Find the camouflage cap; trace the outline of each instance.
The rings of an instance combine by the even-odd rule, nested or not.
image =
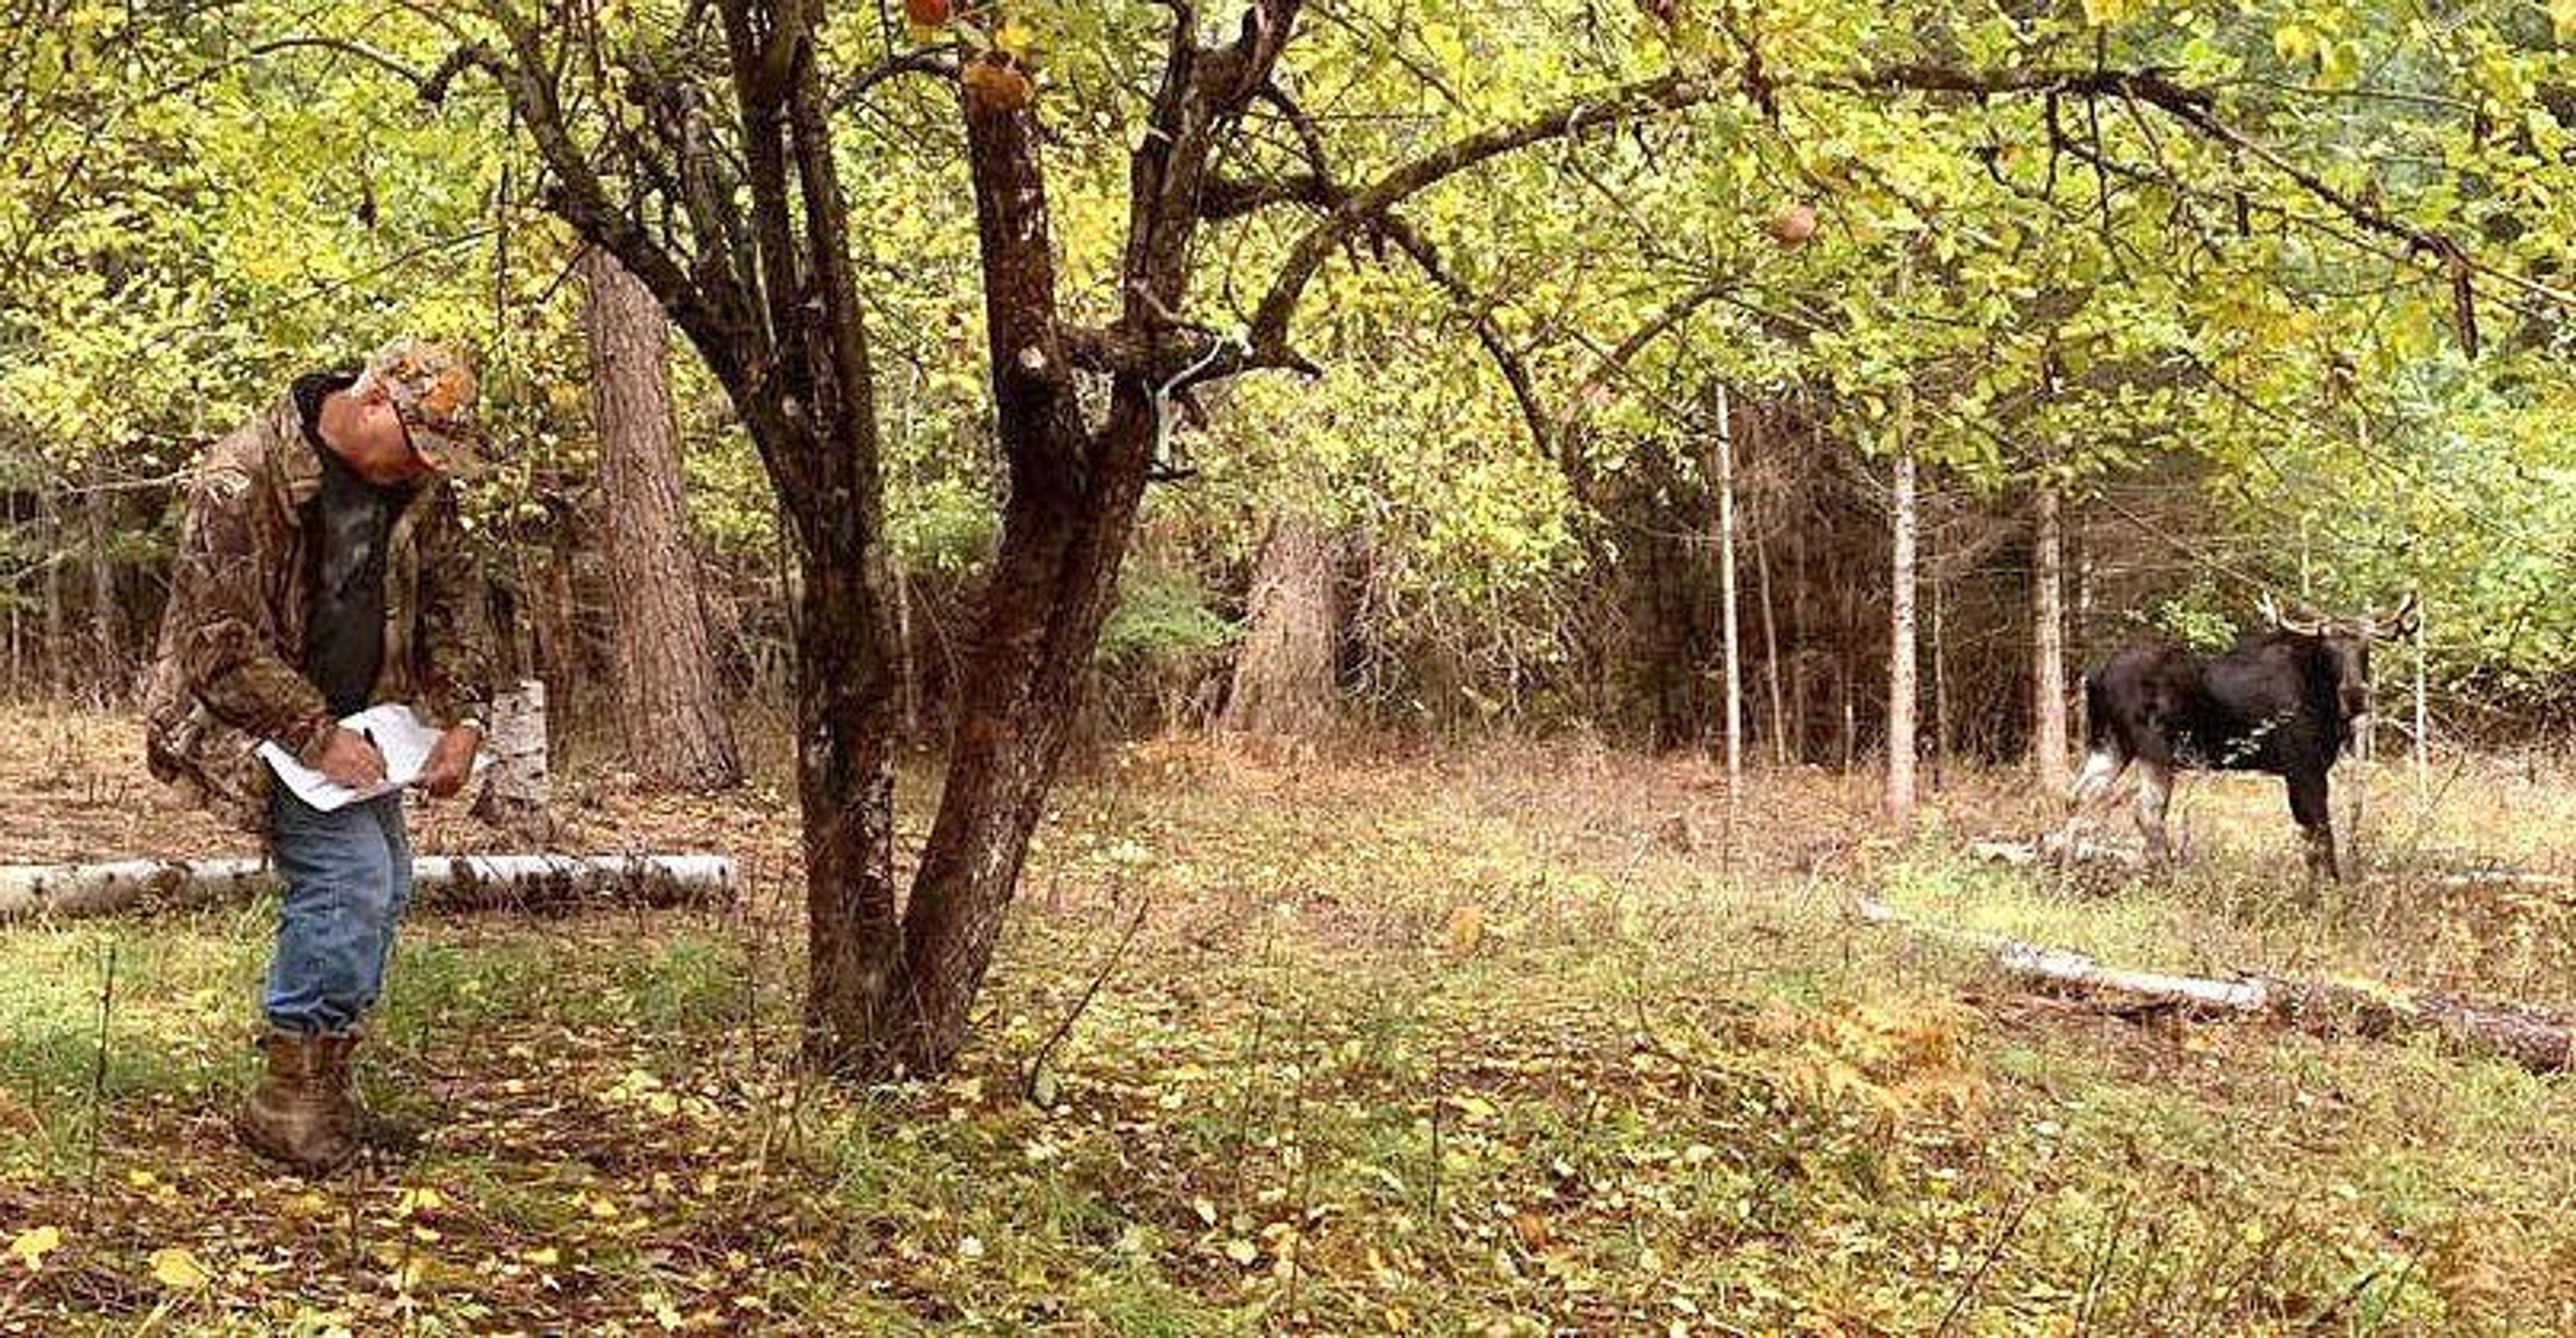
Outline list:
[[[405,336],[388,342],[369,357],[354,389],[361,391],[378,384],[386,389],[415,451],[431,466],[442,470],[470,459],[470,450],[481,438],[475,414],[476,380],[463,355],[450,347]]]

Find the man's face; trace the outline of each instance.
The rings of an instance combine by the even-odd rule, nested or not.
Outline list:
[[[415,450],[391,400],[382,386],[370,386],[342,395],[346,403],[335,430],[325,435],[334,449],[358,474],[379,485],[402,482],[428,470],[429,465]]]

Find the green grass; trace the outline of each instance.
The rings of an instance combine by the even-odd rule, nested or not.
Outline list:
[[[2274,898],[2295,857],[2247,831],[2177,876],[2082,893],[1961,860],[1944,842],[1821,845],[1848,798],[1811,778],[1777,778],[1732,858],[1716,849],[1712,793],[1675,770],[1587,754],[1350,769],[1302,780],[1189,754],[1068,784],[1033,863],[966,1056],[939,1080],[851,1089],[793,1070],[800,927],[792,912],[419,917],[407,929],[366,1071],[371,1101],[434,1134],[422,1148],[313,1189],[253,1167],[225,1140],[272,909],[0,931],[0,1235],[51,1224],[64,1238],[37,1273],[0,1258],[0,1313],[57,1333],[136,1327],[273,1333],[327,1313],[356,1329],[662,1331],[662,1314],[704,1331],[1447,1332],[2068,1332],[2555,1332],[2576,1324],[2576,1098],[2566,1084],[2420,1042],[2312,1037],[2253,1025],[2139,1025],[2016,992],[1979,957],[1856,922],[1844,907],[1863,888],[1950,923],[2078,947],[2135,967],[2310,966],[2563,990],[2551,958],[2445,947],[2440,915],[2366,881],[2339,905]],[[1023,1099],[1027,1065],[1108,956],[1137,898],[1151,898],[1146,931],[1051,1059],[1052,1107]],[[93,1101],[102,942],[118,955],[104,1092]],[[154,1282],[152,1252],[184,1247],[212,1276],[199,1291]],[[1697,836],[1686,850],[1653,835],[1677,811]]]

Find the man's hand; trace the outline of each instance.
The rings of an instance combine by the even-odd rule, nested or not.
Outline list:
[[[318,769],[331,780],[352,790],[368,789],[382,782],[386,774],[384,758],[374,745],[361,735],[344,727],[333,727],[318,763]]]
[[[444,732],[425,763],[419,783],[431,796],[445,798],[457,793],[470,775],[481,737],[480,731],[471,725],[459,725]]]

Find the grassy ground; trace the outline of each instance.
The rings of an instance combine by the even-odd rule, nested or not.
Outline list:
[[[855,1090],[802,1080],[789,1065],[799,966],[790,808],[773,787],[722,800],[643,800],[603,775],[573,777],[571,846],[723,849],[744,861],[749,894],[723,911],[422,917],[409,924],[363,1084],[371,1104],[424,1137],[319,1187],[266,1173],[230,1145],[223,1116],[248,1076],[247,1026],[274,906],[0,930],[0,1331],[586,1332],[891,1330],[1605,1332],[2569,1332],[2576,1317],[2576,1088],[2437,1045],[2153,1022],[2016,990],[1976,957],[1859,923],[1847,907],[1864,890],[1928,917],[2086,948],[2140,967],[2311,971],[2576,1006],[2569,905],[2548,895],[2438,893],[2426,873],[2478,860],[2565,871],[2576,858],[2576,795],[2539,773],[2475,762],[2418,805],[2400,772],[2371,778],[2360,880],[2309,900],[2275,787],[2222,780],[2186,783],[2182,873],[2068,885],[1958,856],[1965,837],[2033,831],[2041,815],[2005,776],[1956,779],[1918,839],[1888,837],[1866,781],[1807,771],[1761,775],[1730,819],[1722,781],[1700,762],[1649,762],[1572,745],[1297,761],[1185,743],[1133,748],[1061,787],[992,975],[976,1044],[942,1080]],[[23,710],[0,719],[0,861],[237,850],[234,837],[150,805],[125,721]],[[425,847],[472,846],[472,827],[433,809],[418,822]],[[1032,1061],[1113,956],[1117,965],[1045,1065]]]

